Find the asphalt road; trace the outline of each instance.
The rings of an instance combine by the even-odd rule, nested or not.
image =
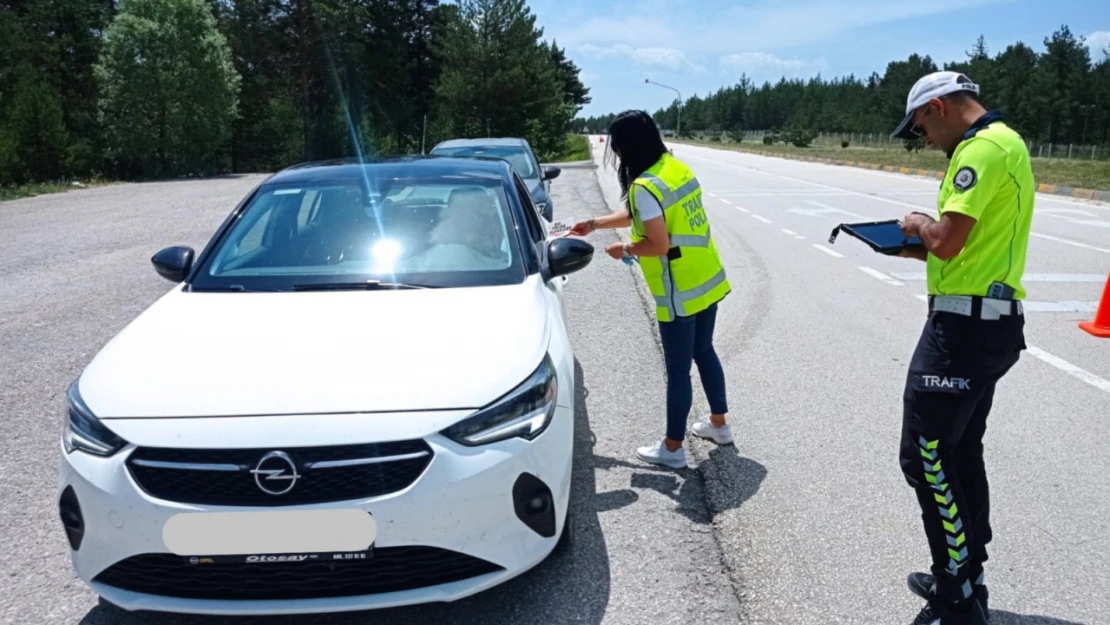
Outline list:
[[[845,234],[829,245],[829,233],[838,223],[897,218],[914,209],[934,214],[938,181],[675,144],[674,153],[694,168],[707,193],[706,203],[713,230],[735,289],[718,316],[717,346],[725,364],[739,456],[696,441],[693,446],[707,484],[714,529],[742,601],[743,623],[908,623],[921,605],[904,587],[905,574],[928,567],[928,553],[915,498],[901,476],[897,457],[905,370],[925,318],[923,262],[883,257]],[[1075,323],[1092,318],[1110,267],[1110,206],[1038,196],[1028,263],[1027,353],[999,386],[985,441],[995,535],[986,572],[997,625],[1110,623],[1110,492],[1105,441],[1110,433],[1110,341],[1087,336]],[[611,204],[618,195],[612,171],[601,174]],[[753,495],[749,486],[754,478],[762,483]],[[603,146],[593,137],[595,160]]]
[[[911,210],[932,211],[937,181],[675,145],[677,154],[694,167],[707,191],[708,213],[734,288],[719,317],[717,344],[726,369],[738,446],[718,448],[697,440],[689,445],[698,468],[679,472],[649,467],[634,459],[634,448],[663,434],[664,378],[656,335],[637,271],[601,254],[616,232],[591,235],[600,253],[567,287],[568,307],[580,370],[574,548],[508,584],[453,605],[312,618],[234,619],[234,623],[737,623],[798,625],[908,623],[921,605],[904,587],[905,573],[927,567],[927,552],[914,496],[901,477],[897,459],[902,381],[924,317],[922,263],[880,257],[845,235],[829,246],[828,233],[838,222],[897,217]],[[10,424],[0,446],[2,611],[7,623],[215,623],[223,620],[146,614],[123,615],[103,607],[72,574],[54,502],[61,401],[65,386],[106,341],[168,288],[148,264],[151,253],[168,244],[201,244],[258,177],[214,180],[113,186],[0,204],[0,412]],[[1082,334],[1075,322],[1091,318],[1110,264],[1110,208],[1039,196],[1029,263],[1028,353],[999,387],[986,441],[995,530],[988,570],[996,625],[1093,625],[1110,621],[1110,550],[1107,441],[1110,405],[1110,342]],[[617,199],[613,171],[567,168],[553,186],[560,218],[606,213]],[[694,413],[707,410],[700,395]]]
[[[186,243],[199,249],[233,206],[261,177],[252,176],[214,180],[113,186],[1,203],[0,311],[0,411],[9,427],[0,442],[0,531],[4,537],[0,563],[4,584],[0,605],[4,623],[135,624],[225,624],[226,619],[122,612],[99,606],[96,597],[73,575],[55,504],[62,400],[66,385],[115,333],[169,288],[148,263],[151,255],[163,246]],[[575,541],[571,550],[504,585],[458,603],[364,613],[281,619],[229,619],[234,623],[433,623],[504,625],[567,623],[628,625],[735,622],[740,606],[713,535],[703,484],[697,470],[678,472],[650,467],[635,460],[634,449],[662,434],[664,376],[658,348],[635,283],[638,277],[627,267],[601,255],[567,284],[568,309],[579,366],[574,515]],[[557,205],[600,215],[607,212],[593,168],[567,168],[553,187]],[[745,461],[734,455],[732,461],[749,473]],[[596,242],[617,241],[612,232]]]

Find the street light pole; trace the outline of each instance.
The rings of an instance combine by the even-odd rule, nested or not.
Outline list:
[[[682,97],[681,93],[675,88],[655,82],[645,78],[645,83],[652,84],[674,91],[678,96],[676,131],[676,136],[680,136],[681,124],[681,119]]]

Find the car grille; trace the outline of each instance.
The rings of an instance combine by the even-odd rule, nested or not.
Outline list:
[[[400,491],[416,481],[432,460],[433,451],[423,439],[393,442],[323,447],[248,449],[177,449],[141,447],[133,451],[127,461],[129,471],[139,486],[154,498],[183,503],[231,506],[284,506],[364,499]],[[288,480],[292,474],[288,462],[272,460],[260,467],[260,460],[275,451],[281,452],[296,467],[297,479]],[[260,483],[273,491],[289,490],[278,495],[262,490]],[[257,476],[252,470],[260,468],[270,470]]]
[[[302,563],[233,564],[219,563],[193,565],[186,558],[169,554],[145,554],[134,556],[113,565],[98,575],[93,581],[129,591],[168,597],[215,600],[264,600],[342,597],[386,593],[424,588],[468,579],[504,569],[492,563],[456,552],[431,547],[407,546],[376,548],[370,560]]]

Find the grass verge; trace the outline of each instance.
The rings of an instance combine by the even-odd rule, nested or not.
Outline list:
[[[544,158],[542,162],[569,162],[587,160],[591,160],[591,151],[588,137],[576,134],[567,134],[564,139],[562,147],[559,152],[554,154],[549,158]]]
[[[939,150],[927,149],[916,153],[908,152],[900,146],[892,147],[847,147],[816,144],[810,147],[802,148],[782,144],[766,145],[759,143],[734,143],[667,139],[672,142],[752,153],[786,157],[802,156],[908,168],[942,171],[948,170],[949,161]],[[1033,172],[1037,183],[1073,187],[1103,191],[1110,191],[1110,161],[1075,159],[1050,159],[1033,157],[1032,162]]]
[[[56,193],[109,184],[107,180],[84,180],[76,182],[60,182],[32,183],[10,186],[0,186],[0,201],[6,201],[48,194]]]

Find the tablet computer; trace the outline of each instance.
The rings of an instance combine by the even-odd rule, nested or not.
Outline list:
[[[830,244],[834,242],[841,230],[859,239],[868,245],[876,252],[889,255],[897,255],[903,250],[909,248],[924,248],[924,244],[919,237],[907,237],[903,234],[899,220],[885,220],[887,221],[865,222],[839,225],[832,232],[829,239]]]

